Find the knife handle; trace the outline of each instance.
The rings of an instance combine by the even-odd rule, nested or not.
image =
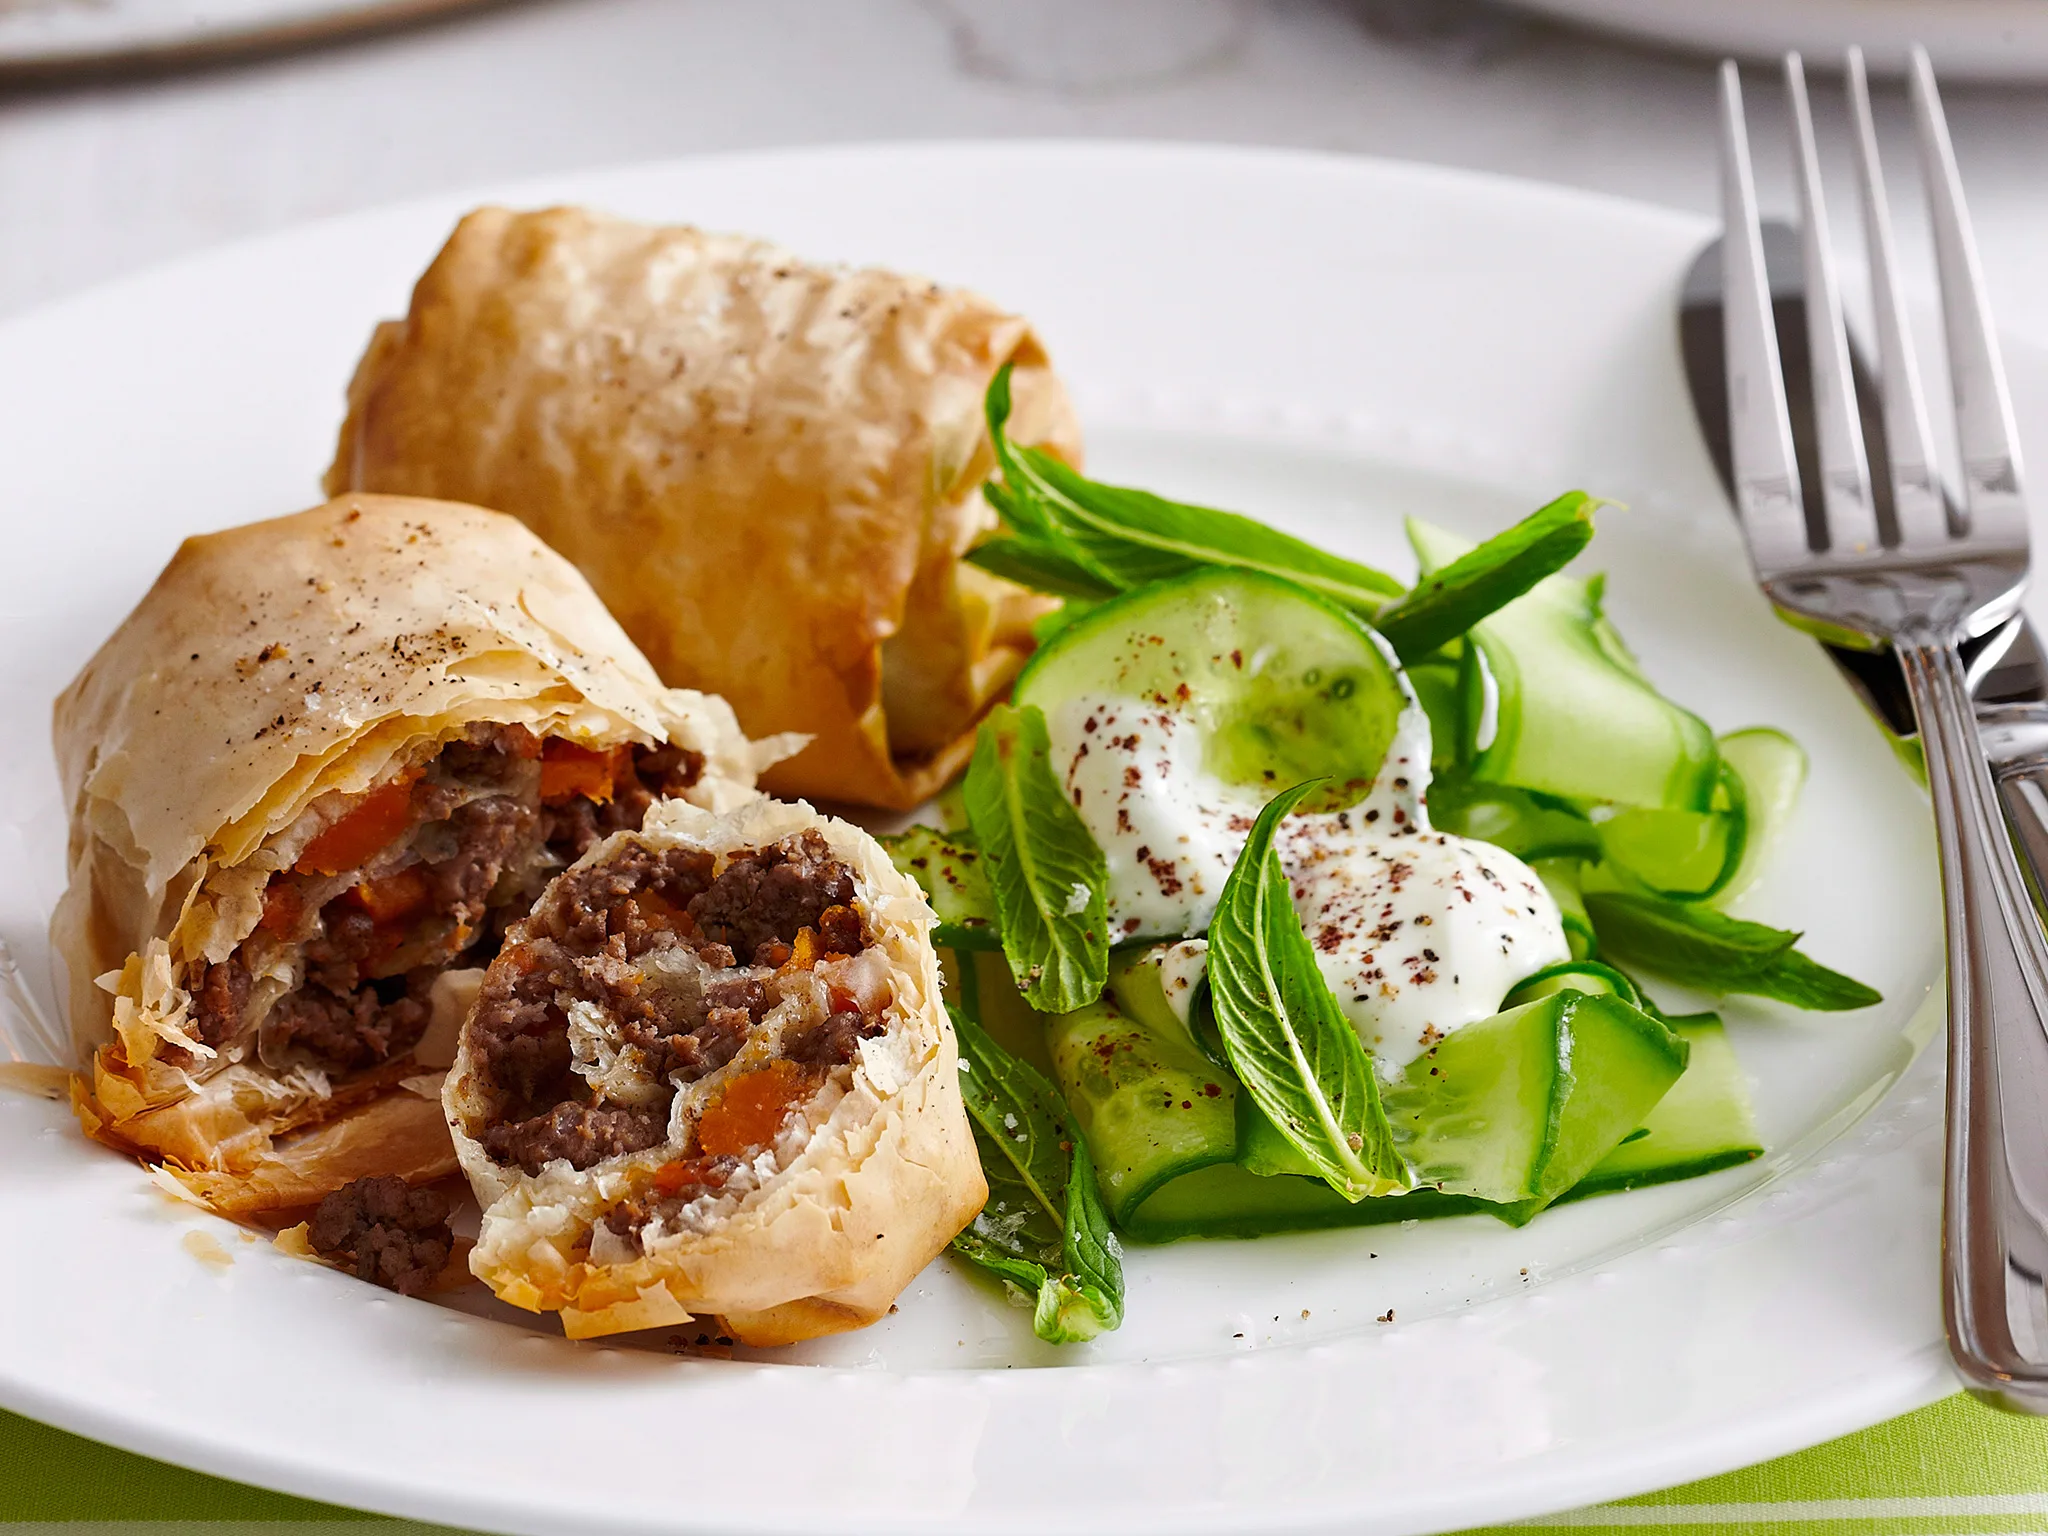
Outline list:
[[[2048,1114],[2048,941],[2023,864],[2039,798],[2029,749],[2048,728],[2035,716],[1980,722],[1971,710],[1963,665],[1952,644],[1906,640],[1896,648],[1918,711],[1940,855],[1948,950],[1948,1116],[1943,1236],[1946,1322],[1951,1355],[1966,1384],[2008,1406],[2038,1413],[2048,1410]],[[2017,803],[2024,817],[2011,836],[1999,824]],[[1991,761],[1996,750],[2009,770],[2003,785]]]
[[[1989,706],[1978,709],[1979,732],[2011,836],[2038,903],[2048,891],[2048,703]]]

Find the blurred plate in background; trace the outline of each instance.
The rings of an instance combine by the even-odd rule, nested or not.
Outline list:
[[[1916,42],[1927,47],[1944,78],[2048,80],[2048,0],[1514,0],[1528,10],[1649,41],[1757,60],[1774,60],[1785,50],[1798,49],[1825,67],[1851,42],[1864,46],[1874,72],[1902,73],[1907,49]]]
[[[478,4],[482,0],[0,0],[0,75],[165,62],[314,41],[365,28],[398,24]]]

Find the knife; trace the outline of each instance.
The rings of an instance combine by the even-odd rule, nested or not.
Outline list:
[[[1680,294],[1679,337],[1687,383],[1699,427],[1733,510],[1733,476],[1723,338],[1721,240],[1715,239],[1699,253],[1687,273]],[[1797,230],[1780,220],[1762,223],[1765,262],[1809,527],[1822,527],[1821,494],[1805,316],[1803,259]],[[2032,626],[2023,616],[1963,647],[1980,719],[2002,707],[2048,704],[2048,664]],[[1832,660],[1895,744],[1917,743],[1918,727],[1898,663],[1889,651],[1866,652],[1822,644]],[[1851,364],[1864,437],[1874,464],[1885,460],[1886,441],[1880,391],[1865,358],[1851,337]],[[1879,528],[1889,536],[1895,528],[1889,475],[1873,474],[1871,481]]]
[[[1963,647],[1980,733],[2012,836],[2039,903],[2048,891],[2048,669],[2038,637],[2025,615]],[[1680,292],[1679,337],[1687,382],[1699,427],[1733,509],[1732,455],[1724,357],[1720,239],[1714,240],[1695,258]],[[1803,260],[1796,230],[1781,221],[1764,221],[1762,229],[1766,266],[1809,527],[1820,526],[1818,470],[1805,316]],[[1917,723],[1898,662],[1889,651],[1864,652],[1821,644],[1916,777],[1921,773]],[[1865,359],[1851,337],[1851,365],[1864,435],[1874,462],[1883,462],[1885,439],[1880,394]],[[1893,529],[1889,475],[1871,476],[1881,531]]]

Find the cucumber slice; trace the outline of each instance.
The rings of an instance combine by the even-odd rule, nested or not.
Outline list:
[[[1684,1073],[1645,1118],[1641,1129],[1610,1152],[1560,1200],[1573,1200],[1693,1177],[1755,1160],[1764,1151],[1755,1125],[1746,1078],[1718,1017],[1710,1013],[1669,1019],[1670,1028],[1689,1045],[1690,1056]]]
[[[1196,1049],[1167,1006],[1158,982],[1158,967],[1141,954],[1113,959],[1109,998],[1047,1021],[1046,1039],[1057,1083],[1088,1145],[1106,1208],[1119,1224],[1162,1185],[1191,1171],[1235,1157],[1237,1083]]]
[[[1626,807],[1597,823],[1609,872],[1624,875],[1657,894],[1683,900],[1703,900],[1718,894],[1732,881],[1750,843],[1745,782],[1725,762],[1721,763],[1714,810],[1704,813],[1657,808]]]
[[[1083,697],[1136,699],[1189,714],[1202,728],[1205,770],[1228,783],[1273,791],[1323,776],[1362,787],[1380,767],[1406,701],[1398,674],[1374,634],[1356,616],[1292,581],[1250,570],[1210,569],[1143,587],[1098,605],[1061,630],[1029,663],[1015,685],[1014,703],[1043,709],[1052,733],[1055,763],[1067,762],[1083,743],[1061,706]]]
[[[1457,653],[1447,649],[1417,661],[1405,663],[1404,670],[1430,722],[1432,747],[1431,766],[1434,774],[1442,774],[1457,768],[1460,743],[1466,738],[1460,694],[1460,676],[1462,664]]]
[[[1259,1176],[1229,1163],[1200,1168],[1166,1183],[1118,1219],[1122,1232],[1135,1242],[1160,1243],[1187,1238],[1249,1238],[1285,1232],[1366,1226],[1492,1210],[1480,1202],[1430,1189],[1349,1203],[1320,1179]]]
[[[972,950],[1000,950],[1001,935],[992,893],[979,851],[972,845],[971,833],[961,832],[949,835],[919,824],[902,833],[878,838],[894,864],[923,890],[938,919],[932,942],[942,947]]]
[[[1582,800],[1707,812],[1717,779],[1713,734],[1702,720],[1662,697],[1644,676],[1600,610],[1600,581],[1554,575],[1471,628],[1466,639],[1464,691],[1468,759],[1473,776]],[[1470,542],[1410,518],[1407,531],[1426,574],[1449,564],[1473,547]]]
[[[1433,781],[1427,798],[1432,825],[1436,830],[1483,841],[1528,861],[1549,858],[1600,858],[1603,848],[1601,829],[1577,810],[1555,798],[1510,786],[1457,776]]]
[[[1597,936],[1583,898],[1582,879],[1584,872],[1583,860],[1575,857],[1548,857],[1528,860],[1529,864],[1557,904],[1570,953],[1575,960],[1588,960],[1598,954]]]
[[[1410,1066],[1402,1081],[1384,1095],[1388,1118],[1423,1184],[1513,1208],[1509,1219],[1525,1220],[1577,1183],[1647,1116],[1685,1069],[1686,1045],[1663,1024],[1617,997],[1567,989],[1460,1029]]]
[[[1598,961],[1575,959],[1537,972],[1518,984],[1504,1001],[1504,1008],[1513,1008],[1565,991],[1614,996],[1633,1007],[1650,1012],[1639,989],[1621,972]]]
[[[1776,837],[1795,809],[1808,772],[1808,758],[1799,744],[1782,731],[1760,726],[1721,736],[1719,746],[1723,762],[1740,783],[1749,826],[1737,868],[1714,896],[1717,905],[1727,903],[1747,890],[1759,875]]]

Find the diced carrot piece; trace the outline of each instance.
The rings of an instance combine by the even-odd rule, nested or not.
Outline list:
[[[406,831],[411,822],[411,789],[422,770],[410,769],[394,779],[367,791],[351,810],[316,836],[306,847],[295,866],[299,872],[335,875],[361,866]]]
[[[613,798],[615,783],[621,771],[630,771],[631,751],[629,745],[605,749],[588,748],[562,738],[551,738],[544,744],[541,769],[541,796],[544,804],[553,806],[578,797],[604,804]]]
[[[287,935],[296,929],[304,914],[303,897],[297,885],[287,877],[276,876],[265,887],[263,911],[258,926],[274,934]]]
[[[697,1124],[699,1149],[707,1156],[746,1156],[769,1145],[792,1110],[805,1098],[813,1085],[808,1074],[794,1062],[778,1060],[733,1080],[719,1100],[704,1111]]]
[[[690,1187],[711,1187],[723,1182],[718,1169],[709,1163],[699,1160],[680,1160],[665,1164],[656,1170],[651,1182],[656,1191],[663,1195],[673,1195]]]
[[[819,957],[820,949],[815,931],[810,926],[798,929],[789,957],[780,969],[810,969]]]
[[[638,909],[642,921],[653,927],[663,928],[686,935],[695,932],[696,923],[687,911],[671,902],[654,890],[643,889],[635,892],[628,900]]]
[[[354,892],[357,901],[379,926],[393,924],[413,916],[429,904],[431,893],[425,874],[418,866],[409,866],[379,880],[359,883]]]

